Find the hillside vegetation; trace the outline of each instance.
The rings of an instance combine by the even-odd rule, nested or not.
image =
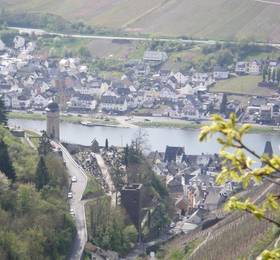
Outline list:
[[[0,259],[66,259],[75,234],[75,229],[73,221],[71,217],[68,213],[68,205],[65,198],[67,193],[68,185],[67,173],[62,161],[50,153],[44,157],[44,170],[48,176],[48,184],[38,189],[38,177],[42,172],[42,168],[36,167],[39,160],[38,153],[25,143],[24,139],[13,137],[8,130],[0,125],[0,154],[6,158],[6,162],[0,161]],[[16,180],[8,179],[7,171],[15,171]]]
[[[280,41],[280,18],[279,14],[280,10],[280,4],[278,0],[265,1],[255,0],[213,0],[209,1],[201,0],[149,0],[144,1],[140,0],[105,0],[101,1],[93,0],[85,0],[81,1],[71,0],[54,1],[54,0],[45,1],[41,0],[35,1],[27,0],[0,0],[0,7],[6,8],[10,10],[52,13],[63,17],[71,21],[76,21],[81,20],[91,25],[118,29],[122,28],[128,31],[147,33],[155,35],[180,36],[185,36],[197,38],[226,39],[253,39],[265,41]]]

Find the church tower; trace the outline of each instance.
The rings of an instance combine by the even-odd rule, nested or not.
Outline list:
[[[53,100],[49,102],[45,110],[46,110],[47,118],[47,130],[46,132],[48,137],[55,140],[59,141],[59,135],[60,137],[59,130],[60,132],[59,127],[60,122],[59,115],[59,108],[58,104],[54,101]]]

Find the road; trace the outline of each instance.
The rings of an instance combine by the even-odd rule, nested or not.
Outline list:
[[[253,0],[253,1],[262,3],[271,5],[280,6],[280,2],[273,1],[261,0]]]
[[[77,178],[77,182],[72,184],[71,190],[73,194],[73,198],[70,201],[70,207],[74,209],[75,214],[75,218],[77,233],[74,244],[72,248],[71,254],[69,260],[76,260],[81,259],[82,254],[84,249],[84,247],[87,241],[87,230],[86,225],[85,208],[85,204],[82,200],[82,196],[87,184],[87,177],[83,170],[74,160],[67,150],[60,143],[59,146],[60,146],[67,169],[68,169],[69,177],[76,176]]]
[[[213,40],[203,40],[175,38],[162,38],[142,37],[138,37],[118,36],[114,36],[92,35],[70,34],[57,33],[53,32],[48,32],[44,30],[40,29],[27,28],[21,27],[9,27],[7,28],[17,30],[22,33],[26,33],[30,34],[34,33],[38,35],[45,35],[65,37],[69,38],[92,39],[115,40],[141,41],[151,41],[168,42],[183,43],[206,44],[211,45],[228,43],[231,44],[240,44],[240,42],[236,41]],[[262,46],[268,46],[280,48],[280,43],[278,42],[250,42],[249,44],[253,45]]]

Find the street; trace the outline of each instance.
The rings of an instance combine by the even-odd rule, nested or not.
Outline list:
[[[73,194],[73,198],[70,199],[70,208],[74,209],[75,217],[74,215],[77,230],[77,234],[75,240],[69,259],[72,260],[76,260],[81,259],[82,254],[84,249],[84,247],[87,241],[87,233],[86,222],[84,202],[82,200],[82,196],[87,184],[87,177],[80,166],[74,161],[72,157],[66,149],[60,144],[61,149],[66,166],[68,170],[69,176],[71,178],[76,175],[78,181],[72,184],[71,190]]]

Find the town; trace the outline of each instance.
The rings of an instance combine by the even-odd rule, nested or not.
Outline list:
[[[86,63],[82,63],[80,58],[74,57],[61,59],[44,57],[36,53],[36,40],[30,41],[19,35],[13,39],[12,48],[6,47],[2,40],[0,44],[1,57],[0,64],[0,92],[4,97],[6,107],[11,110],[25,111],[31,113],[35,111],[43,111],[50,100],[55,97],[59,103],[62,111],[66,113],[98,115],[96,114],[114,115],[166,117],[198,122],[208,120],[213,113],[221,113],[226,117],[232,112],[237,114],[241,122],[246,122],[269,125],[279,125],[280,120],[278,91],[280,78],[280,60],[255,59],[249,62],[237,61],[231,69],[225,67],[215,66],[212,72],[202,72],[191,69],[186,73],[161,69],[162,65],[169,59],[166,52],[145,50],[142,60],[128,60],[124,65],[127,71],[118,79],[103,79],[90,70]],[[236,78],[245,78],[249,76],[262,75],[262,80],[256,83],[256,87],[268,93],[267,95],[248,95],[244,94],[234,95],[229,91],[212,91],[219,82],[226,82]]]
[[[192,154],[192,150],[186,151],[185,144],[178,146],[170,146],[167,139],[165,151],[145,151],[145,137],[140,128],[138,134],[130,144],[121,146],[111,145],[109,135],[104,145],[94,138],[90,145],[68,143],[60,138],[59,121],[60,115],[69,115],[78,117],[80,123],[86,126],[96,126],[89,118],[101,117],[112,123],[114,116],[125,116],[125,123],[129,128],[133,123],[133,117],[139,116],[145,118],[142,125],[153,126],[153,118],[169,118],[192,122],[198,125],[210,119],[212,114],[219,113],[226,119],[231,113],[235,113],[240,123],[246,122],[257,125],[278,127],[280,123],[280,60],[265,59],[239,60],[231,67],[214,66],[213,71],[209,72],[198,71],[193,68],[186,72],[166,70],[162,67],[169,59],[167,52],[146,49],[142,58],[129,60],[124,65],[126,72],[117,79],[106,79],[101,77],[85,62],[79,57],[50,58],[37,53],[36,37],[27,35],[17,35],[12,40],[12,46],[7,46],[0,39],[0,94],[8,111],[26,114],[47,114],[47,130],[42,134],[54,140],[52,149],[63,161],[67,167],[71,156],[79,172],[87,176],[88,182],[85,192],[80,196],[86,201],[85,214],[90,220],[86,224],[88,235],[85,251],[97,259],[119,259],[119,256],[134,256],[155,251],[157,246],[181,234],[187,234],[197,229],[204,230],[222,220],[227,215],[219,208],[230,196],[242,190],[242,185],[231,180],[221,185],[215,184],[215,178],[221,170],[222,158],[217,154]],[[268,95],[250,94],[238,94],[227,91],[212,91],[219,82],[229,82],[234,79],[241,79],[248,76],[261,76],[255,87],[269,93]],[[103,234],[112,232],[110,225],[120,227],[114,221],[114,213],[123,220],[119,233],[126,231],[132,236],[127,244],[117,247],[114,239],[106,241]],[[70,213],[75,219],[75,190],[83,178],[72,175],[67,197],[70,201]],[[272,158],[273,151],[271,142],[266,142],[263,153]],[[24,138],[32,145],[32,134],[25,132]],[[125,218],[117,209],[120,205],[126,210]],[[22,130],[12,129],[12,133],[17,136]],[[54,142],[61,142],[61,146]]]

